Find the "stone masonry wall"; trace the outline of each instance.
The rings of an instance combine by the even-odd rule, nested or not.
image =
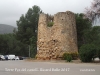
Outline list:
[[[40,14],[38,26],[38,35],[37,48],[38,52],[37,50],[37,56],[36,54],[37,59],[45,59],[43,60],[50,59],[55,59],[61,57],[62,57],[63,53],[68,52],[76,52],[78,51],[77,44],[77,39],[76,28],[75,17],[74,13],[73,13],[69,11],[65,12],[60,12],[54,15],[54,17],[51,17],[47,15],[42,13],[43,14]],[[54,23],[52,27],[48,27],[47,25],[49,21],[53,21],[53,23]]]

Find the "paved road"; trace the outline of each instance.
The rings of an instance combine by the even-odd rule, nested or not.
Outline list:
[[[100,64],[82,64],[82,63],[80,64],[78,63],[79,64],[75,63],[77,64],[73,63],[62,63],[46,62],[35,62],[19,61],[0,61],[0,75],[100,75]]]

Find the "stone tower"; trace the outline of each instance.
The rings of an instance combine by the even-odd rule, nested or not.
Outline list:
[[[63,53],[68,52],[77,52],[78,50],[77,45],[77,41],[76,26],[75,17],[74,13],[73,13],[69,11],[65,12],[60,12],[54,15],[54,17],[52,17],[42,13],[43,14],[40,14],[38,26],[38,35],[37,48],[38,52],[37,50],[37,56],[36,54],[37,59],[55,59],[61,57],[62,57]],[[53,26],[52,27],[48,27],[48,23],[50,22],[53,22]]]

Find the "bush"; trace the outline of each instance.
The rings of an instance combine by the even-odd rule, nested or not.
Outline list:
[[[87,44],[82,46],[81,46],[79,50],[79,52],[80,58],[82,62],[91,62],[94,55],[96,55],[96,48],[94,44]]]
[[[68,56],[67,54],[66,60],[69,62],[73,61],[72,60],[72,56],[69,54]]]
[[[50,27],[52,27],[54,23],[52,22],[48,22],[47,26]]]
[[[67,53],[64,53],[63,55],[63,59],[66,60]]]
[[[78,59],[79,55],[78,56],[78,52],[71,52],[72,59],[74,60]]]
[[[69,53],[64,53],[63,55],[63,59],[68,61],[69,62],[73,61],[72,60],[72,55]]]
[[[63,55],[63,59],[66,60],[66,58],[69,54],[71,56],[72,60],[74,60],[78,59],[79,55],[78,56],[78,52],[72,52],[68,53],[64,53]]]

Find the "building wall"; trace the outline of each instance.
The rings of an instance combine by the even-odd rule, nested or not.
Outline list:
[[[55,59],[61,57],[62,57],[63,53],[68,52],[76,52],[78,51],[77,44],[77,39],[76,28],[75,17],[74,13],[73,13],[69,11],[65,12],[60,12],[54,15],[54,17],[52,17],[42,13],[43,14],[40,14],[38,26],[38,39],[37,43],[38,51],[36,57],[37,55],[37,59]],[[54,21],[52,22],[54,23],[52,27],[48,27],[47,25],[49,21],[50,23],[50,21]]]

